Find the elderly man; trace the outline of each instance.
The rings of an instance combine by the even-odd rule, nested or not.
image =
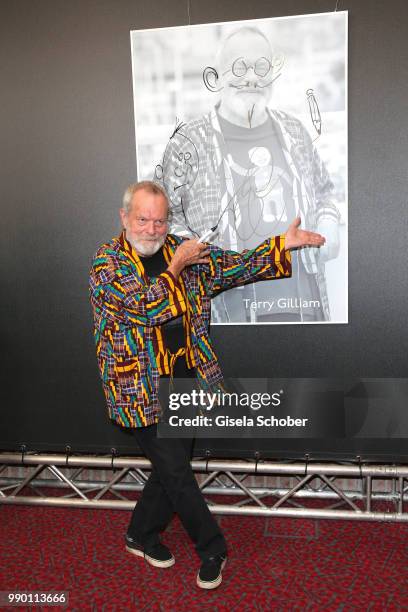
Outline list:
[[[291,219],[300,217],[304,228],[318,231],[326,236],[328,243],[321,249],[306,249],[292,255],[292,280],[263,283],[256,286],[250,284],[222,295],[213,302],[213,321],[223,323],[325,321],[330,319],[324,264],[328,260],[337,256],[339,247],[338,225],[340,214],[330,199],[333,185],[306,129],[295,117],[269,107],[274,85],[276,63],[268,40],[257,28],[243,26],[227,37],[217,55],[216,68],[206,68],[204,80],[220,99],[209,114],[179,127],[168,142],[159,175],[169,196],[173,215],[171,231],[179,235],[190,236],[215,227],[219,233],[214,242],[220,247],[240,251],[253,248],[266,237],[283,233]]]
[[[324,244],[324,237],[299,229],[299,219],[290,225],[286,235],[269,238],[253,250],[237,253],[168,234],[169,211],[166,193],[155,183],[147,181],[132,185],[126,190],[120,214],[124,230],[120,236],[101,246],[93,260],[90,281],[90,292],[93,309],[98,363],[111,419],[123,427],[132,428],[138,443],[152,464],[152,471],[133,513],[126,535],[126,549],[157,567],[170,567],[175,561],[170,551],[160,540],[159,535],[170,522],[173,512],[177,512],[184,527],[194,543],[202,563],[196,581],[200,588],[216,588],[221,582],[227,551],[225,540],[217,523],[207,507],[190,465],[192,440],[157,437],[156,432],[161,413],[158,393],[159,379],[173,374],[182,377],[195,376],[203,389],[215,389],[223,377],[209,337],[210,299],[223,290],[252,281],[288,277],[291,273],[291,256],[289,249],[310,245],[318,247]]]

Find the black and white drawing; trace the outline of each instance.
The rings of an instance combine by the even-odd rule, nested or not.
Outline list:
[[[300,216],[303,228],[319,232],[326,237],[326,244],[319,248],[306,248],[292,252],[293,278],[247,285],[224,293],[213,300],[212,322],[223,324],[280,323],[347,323],[347,12],[322,14],[137,31],[131,33],[137,165],[139,179],[154,178],[164,186],[169,196],[173,213],[171,232],[185,236],[198,236],[211,229],[216,233],[212,241],[223,248],[241,251],[253,248],[270,236],[283,234],[294,217]]]

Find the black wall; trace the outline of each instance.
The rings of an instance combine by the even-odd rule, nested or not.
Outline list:
[[[130,45],[129,30],[188,24],[187,1],[91,0],[0,0],[1,197],[2,231],[0,256],[2,295],[0,306],[2,394],[0,446],[11,450],[26,442],[29,449],[61,450],[69,443],[74,449],[94,451],[132,443],[129,436],[120,432],[108,422],[96,365],[87,288],[89,262],[98,245],[119,232],[118,209],[124,188],[136,179]],[[407,377],[407,195],[408,5],[405,0],[339,0],[338,10],[349,10],[349,325],[216,327],[212,333],[225,375],[260,377]],[[332,11],[336,0],[259,0],[251,3],[239,0],[191,0],[191,24]],[[322,441],[315,447],[298,444],[298,450],[336,451],[332,443]],[[398,449],[400,453],[407,447],[401,439]],[[372,441],[369,450],[382,450]],[[365,450],[350,445],[350,452]]]

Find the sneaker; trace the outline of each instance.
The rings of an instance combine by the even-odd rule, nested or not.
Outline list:
[[[143,558],[151,565],[155,567],[164,568],[170,567],[175,564],[175,560],[169,549],[159,541],[156,543],[146,548],[139,544],[132,538],[126,534],[125,538],[127,551],[135,555]]]
[[[218,587],[222,581],[222,571],[226,563],[227,559],[226,555],[219,555],[217,556],[211,557],[204,561],[203,561],[197,576],[197,584],[200,588],[207,589],[213,589]]]

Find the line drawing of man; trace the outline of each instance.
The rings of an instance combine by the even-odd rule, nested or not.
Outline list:
[[[252,248],[267,236],[280,234],[289,220],[299,215],[303,227],[326,235],[326,244],[321,249],[301,249],[293,253],[293,275],[290,283],[270,282],[238,288],[213,300],[213,322],[224,323],[312,322],[331,321],[325,274],[325,262],[338,256],[340,244],[338,231],[340,213],[331,199],[334,186],[307,130],[296,117],[270,107],[274,81],[280,74],[282,60],[273,53],[269,40],[257,27],[245,26],[234,31],[225,38],[218,51],[215,68],[207,67],[202,74],[207,87],[218,94],[220,100],[208,114],[178,126],[166,146],[160,171],[156,178],[161,179],[170,199],[173,216],[171,232],[183,236],[199,235],[210,228],[216,227],[218,233],[213,243],[223,248],[241,251]]]

